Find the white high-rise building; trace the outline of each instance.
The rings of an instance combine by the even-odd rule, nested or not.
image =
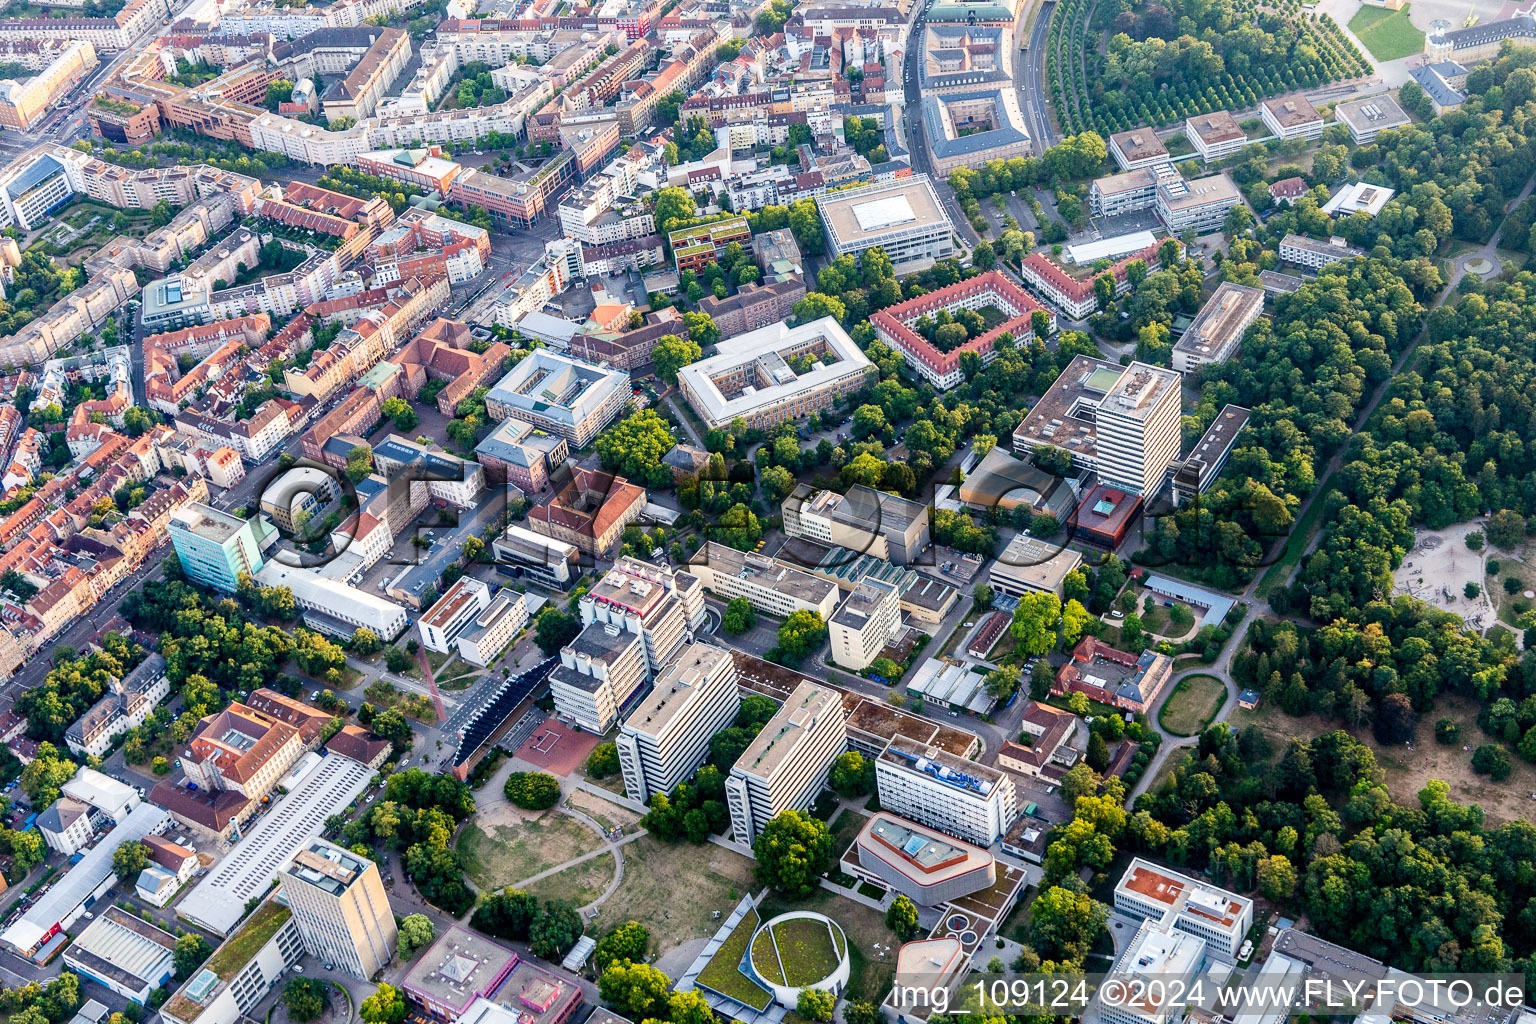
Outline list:
[[[894,584],[866,576],[852,591],[828,622],[832,656],[839,666],[855,671],[866,669],[901,629],[900,592]]]
[[[1157,492],[1166,478],[1168,468],[1178,455],[1181,441],[1181,375],[1171,370],[1133,361],[1099,405],[1096,415],[1098,446],[1098,472],[1104,483],[1149,497]]]
[[[1006,833],[1016,815],[1016,796],[1012,779],[1004,772],[897,735],[875,761],[878,798],[881,808],[986,848]]]
[[[583,626],[599,623],[617,625],[625,631],[640,634],[645,644],[648,678],[661,671],[705,622],[705,608],[702,584],[696,576],[623,556],[579,602]]]
[[[1228,957],[1235,957],[1253,921],[1253,903],[1249,899],[1141,858],[1135,858],[1113,891],[1115,909],[1133,917],[1160,923],[1163,927],[1196,936]]]
[[[370,979],[389,962],[395,951],[398,930],[377,863],[322,839],[313,837],[296,852],[278,875],[281,889],[310,953],[363,980]]]
[[[551,692],[558,714],[599,735],[606,733],[620,714],[626,702],[638,692],[648,677],[644,644],[639,634],[627,631],[619,624],[594,622],[560,651],[561,665],[556,667],[550,677]]]
[[[701,642],[685,645],[676,660],[658,677],[652,690],[622,724],[615,741],[628,797],[643,803],[655,792],[669,792],[703,763],[711,736],[730,724],[740,704],[735,664],[729,651]]]
[[[847,732],[841,692],[806,681],[801,683],[738,759],[725,783],[734,832],[737,841],[750,844],[774,816],[787,809],[807,810],[825,784],[833,761],[847,748]]]

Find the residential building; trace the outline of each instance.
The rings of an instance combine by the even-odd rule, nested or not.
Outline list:
[[[824,621],[830,618],[837,605],[839,590],[836,584],[801,571],[779,564],[769,557],[753,552],[745,552],[708,540],[689,562],[688,571],[723,602],[742,597],[759,610],[781,618],[801,609],[816,612]]]
[[[235,1024],[258,1005],[305,953],[304,940],[290,908],[272,897],[259,905],[175,994],[161,1007],[161,1015],[172,1024]]]
[[[994,341],[1005,332],[1011,335],[1015,345],[1028,346],[1034,339],[1033,314],[1044,307],[1001,272],[993,270],[874,312],[869,318],[878,338],[903,355],[910,367],[923,379],[941,391],[959,385],[965,379],[961,367],[962,356],[969,351],[978,355],[984,367],[995,358]],[[931,321],[941,309],[953,315],[960,310],[978,310],[987,307],[998,310],[1005,319],[990,330],[945,352],[914,329],[918,321],[926,316]],[[1054,330],[1054,317],[1047,312],[1049,330]]]
[[[377,863],[323,839],[312,838],[299,848],[278,875],[279,887],[310,954],[361,980],[369,980],[388,963],[394,953],[398,937],[395,920]]]
[[[839,666],[854,671],[865,670],[901,632],[900,591],[895,585],[872,577],[867,577],[859,582],[828,621],[832,657]]]
[[[745,217],[735,217],[691,227],[674,230],[668,234],[668,243],[672,251],[676,269],[681,273],[685,270],[700,271],[710,264],[718,262],[721,254],[728,245],[734,242],[745,248],[751,248],[751,232]]]
[[[200,862],[194,850],[173,842],[158,835],[151,835],[144,838],[143,843],[149,851],[149,857],[152,864],[169,872],[179,884],[188,881],[199,871]]]
[[[882,810],[869,818],[855,840],[856,859],[859,866],[892,890],[907,897],[920,907],[934,907],[992,887],[997,881],[996,859],[989,851],[961,842],[921,824]]]
[[[471,576],[461,576],[417,622],[423,646],[432,651],[445,654],[452,653],[459,635],[471,625],[490,604],[491,594],[486,584]]]
[[[1169,151],[1151,128],[1137,128],[1111,135],[1108,141],[1110,153],[1123,172],[1142,167],[1149,167],[1169,160]]]
[[[557,714],[598,735],[604,734],[624,711],[629,701],[642,691],[647,677],[644,644],[639,634],[627,631],[612,623],[595,623],[588,626],[560,652],[561,663],[550,676],[550,687]]]
[[[65,741],[70,750],[81,756],[104,757],[117,737],[143,724],[158,705],[169,696],[170,684],[166,674],[166,660],[160,654],[152,652],[123,678],[110,677],[108,682],[109,692],[65,730]]]
[[[847,730],[841,691],[806,681],[799,684],[778,712],[766,724],[733,765],[725,784],[735,840],[749,845],[768,823],[784,810],[807,811],[825,785],[833,761],[847,748]]]
[[[119,996],[148,1005],[150,993],[172,979],[175,974],[173,954],[176,936],[115,906],[107,906],[81,933],[65,951],[64,964],[82,977],[96,982]]]
[[[550,434],[564,438],[575,448],[583,448],[622,411],[630,396],[629,374],[621,370],[605,369],[540,348],[529,354],[493,387],[486,397],[487,412],[495,420],[518,419]]]
[[[736,669],[730,651],[702,642],[685,644],[676,658],[656,679],[654,687],[624,720],[615,739],[627,796],[644,804],[656,792],[668,793],[690,776],[706,757],[710,738],[732,721],[739,705]]]
[[[169,533],[183,573],[190,582],[229,593],[237,591],[239,574],[257,575],[266,564],[264,554],[277,540],[277,532],[260,515],[244,521],[202,503],[196,503],[171,514]]]
[[[829,256],[833,259],[846,254],[857,257],[871,248],[880,247],[900,273],[920,271],[956,253],[952,226],[927,175],[917,174],[893,182],[868,185],[815,196],[825,229]]]
[[[898,734],[875,760],[877,790],[881,808],[985,848],[1003,836],[1017,814],[1014,784],[1008,774]]]
[[[1323,130],[1323,120],[1321,115],[1303,93],[1298,92],[1261,100],[1259,106],[1261,120],[1272,133],[1283,140],[1300,139],[1316,140],[1320,138]]]
[[[1324,242],[1294,233],[1289,233],[1280,242],[1278,254],[1281,261],[1315,269],[1320,269],[1330,264],[1366,255],[1364,250],[1350,246],[1341,238],[1335,236]]]
[[[1235,357],[1246,330],[1263,312],[1264,294],[1262,289],[1222,281],[1190,325],[1174,344],[1171,357],[1173,369],[1181,373],[1190,373],[1206,365],[1225,362]]]
[[[1191,450],[1176,467],[1172,479],[1172,496],[1176,506],[1182,506],[1207,489],[1223,470],[1239,435],[1248,422],[1250,410],[1228,403],[1218,414]]]
[[[523,595],[509,588],[501,590],[458,636],[457,647],[460,657],[471,664],[484,667],[490,665],[521,631],[530,619],[527,603]]]
[[[99,65],[94,46],[87,39],[68,40],[46,66],[23,78],[7,78],[0,81],[0,124],[23,132],[30,131],[39,120]]]
[[[1187,118],[1185,135],[1206,164],[1222,161],[1238,153],[1248,142],[1246,134],[1229,111],[1218,111]]]
[[[1014,449],[1023,458],[1038,448],[1057,448],[1067,451],[1075,468],[1097,472],[1105,485],[1150,497],[1160,489],[1179,448],[1181,424],[1180,374],[1137,361],[1126,367],[1078,355],[1014,431]]]
[[[255,575],[261,586],[289,588],[307,623],[313,628],[337,638],[350,639],[358,628],[368,628],[386,643],[392,642],[408,627],[407,612],[402,606],[341,582],[327,578],[312,570],[269,562]]]
[[[678,572],[628,556],[622,556],[580,600],[580,611],[583,627],[596,623],[614,625],[625,631],[639,634],[645,643],[647,677],[661,671],[705,623],[704,587],[697,577],[687,572]]]
[[[831,490],[815,491],[801,483],[784,501],[781,507],[784,534],[791,537],[803,537],[865,554],[899,565],[913,564],[930,545],[929,509],[926,505],[860,484],[852,485],[844,495]]]
[[[1304,179],[1298,176],[1291,176],[1269,184],[1271,197],[1277,205],[1291,206],[1298,199],[1310,191]]]
[[[765,429],[832,407],[842,396],[864,390],[876,373],[874,366],[833,317],[825,317],[792,327],[780,322],[717,343],[717,354],[680,369],[677,379],[684,396],[708,428],[726,427],[736,418],[744,419],[750,428]]]
[[[1079,568],[1083,560],[1079,552],[1060,544],[1045,542],[1020,531],[989,569],[988,582],[994,590],[1015,598],[1031,593],[1051,593],[1063,597],[1065,578]]]
[[[236,702],[223,710],[202,719],[180,758],[186,778],[204,790],[233,791],[256,804],[269,795],[283,776],[306,751],[297,728]]]
[[[1334,109],[1335,119],[1348,125],[1353,141],[1358,145],[1367,145],[1373,143],[1381,131],[1400,128],[1412,121],[1388,92],[1365,98],[1338,103]]]
[[[61,796],[39,813],[35,822],[48,848],[69,858],[85,847],[93,835],[89,806],[72,798]]]
[[[1250,899],[1137,857],[1132,862],[1114,889],[1114,909],[1135,918],[1156,922],[1168,928],[1197,937],[1228,958],[1234,958],[1253,923],[1253,904]]]
[[[1044,252],[1037,251],[1024,258],[1021,277],[1068,317],[1081,321],[1099,309],[1100,301],[1093,282],[1101,275],[1093,272],[1091,266],[1066,267]],[[1162,266],[1159,244],[1126,255],[1102,272],[1114,279],[1114,298],[1127,294],[1132,288],[1130,266],[1138,261],[1152,271]],[[1182,254],[1182,245],[1175,242],[1179,249]]]
[[[575,547],[578,551],[591,556],[606,555],[619,546],[624,528],[638,516],[646,503],[646,490],[619,476],[589,469],[577,469],[557,489],[555,494],[547,503],[535,506],[529,511],[528,522],[534,532]]]

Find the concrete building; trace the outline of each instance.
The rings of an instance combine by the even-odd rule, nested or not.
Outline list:
[[[813,491],[808,485],[800,484],[782,504],[783,533],[791,537],[802,537],[865,554],[900,565],[913,564],[930,545],[929,509],[926,505],[860,484],[850,487],[845,495],[832,491]]]
[[[423,646],[438,653],[451,653],[460,634],[469,627],[490,604],[491,596],[486,584],[470,576],[461,576],[417,622]]]
[[[982,847],[989,846],[1005,834],[1017,813],[1014,784],[1007,773],[897,735],[875,761],[877,789],[881,808]]]
[[[1248,422],[1250,410],[1229,403],[1223,408],[1191,450],[1177,466],[1172,478],[1172,496],[1176,506],[1182,506],[1204,492],[1223,470],[1239,435]]]
[[[1358,181],[1341,186],[1322,207],[1322,212],[1333,217],[1347,217],[1359,212],[1373,218],[1377,216],[1396,193],[1394,189],[1363,181]]]
[[[983,368],[995,358],[994,341],[1005,332],[1011,335],[1015,345],[1027,347],[1034,339],[1034,312],[1044,307],[1003,273],[992,270],[877,311],[869,318],[878,338],[903,355],[910,367],[924,380],[940,391],[957,386],[965,380],[960,361],[966,352],[978,354]],[[954,315],[963,310],[978,310],[989,307],[1003,314],[1003,320],[991,329],[945,352],[914,328],[922,318],[933,319],[942,310]],[[1054,330],[1054,317],[1047,312],[1049,330]]]
[[[1243,202],[1242,193],[1225,173],[1217,173],[1206,177],[1187,181],[1181,178],[1164,182],[1158,189],[1155,211],[1170,234],[1177,236],[1192,229],[1197,235],[1220,230],[1230,209]]]
[[[374,471],[391,482],[404,478],[414,482],[425,482],[429,498],[464,509],[475,508],[485,485],[485,474],[478,462],[464,459],[397,434],[393,434],[372,447]]]
[[[1191,324],[1174,344],[1171,357],[1173,370],[1188,374],[1208,364],[1225,362],[1236,355],[1245,331],[1263,312],[1264,294],[1262,289],[1222,281]]]
[[[705,622],[705,606],[702,582],[691,573],[679,572],[623,555],[579,601],[583,627],[595,624],[614,625],[627,632],[639,634],[645,645],[647,677],[653,676],[673,660]]]
[[[1174,930],[1196,936],[1227,957],[1235,957],[1253,922],[1253,904],[1250,899],[1137,857],[1131,863],[1113,891],[1115,910],[1136,918],[1161,923]]]
[[[1335,119],[1349,127],[1353,141],[1360,146],[1374,142],[1380,131],[1401,128],[1412,121],[1388,92],[1366,98],[1338,103],[1334,109]]]
[[[843,396],[863,390],[875,375],[875,367],[832,316],[791,327],[780,322],[719,342],[715,355],[680,369],[677,380],[685,398],[709,428],[726,427],[739,416],[755,429],[765,429],[830,408]]]
[[[0,125],[26,132],[99,65],[95,47],[85,39],[68,40],[48,64],[31,75],[23,78],[0,80]]]
[[[567,358],[541,348],[529,354],[493,387],[486,397],[487,411],[495,420],[518,419],[568,441],[573,448],[583,448],[621,412],[630,397],[629,376],[626,371],[600,368],[591,364]]]
[[[281,530],[289,534],[300,533],[323,508],[341,497],[340,485],[332,474],[316,466],[294,466],[264,488],[260,496],[260,510]]]
[[[566,590],[579,574],[580,550],[573,544],[543,535],[514,524],[492,541],[492,549],[499,570],[508,575],[525,578],[560,591]]]
[[[1298,92],[1262,100],[1259,105],[1261,120],[1273,134],[1284,140],[1299,139],[1317,140],[1321,137],[1324,123],[1321,115],[1304,94]]]
[[[847,731],[841,691],[806,682],[800,683],[777,714],[769,721],[734,764],[725,783],[735,839],[749,845],[769,822],[784,809],[807,810],[825,785],[833,760],[847,748]]]
[[[1341,238],[1335,236],[1324,242],[1294,233],[1289,233],[1280,242],[1278,254],[1281,261],[1315,269],[1319,269],[1330,264],[1366,255],[1364,250],[1350,246]]]
[[[346,584],[327,578],[312,570],[268,562],[257,575],[258,582],[265,587],[288,586],[308,625],[317,630],[342,639],[349,639],[359,627],[373,631],[385,643],[393,642],[407,627],[409,622],[405,607]]]
[[[686,270],[700,271],[705,267],[718,261],[721,253],[732,241],[746,248],[750,248],[751,232],[745,217],[735,217],[687,228],[680,228],[669,233],[668,240],[678,272]]]
[[[862,671],[878,658],[887,644],[894,640],[901,629],[900,592],[895,585],[867,576],[855,587],[828,621],[832,657],[839,666],[854,671]]]
[[[1020,597],[1027,593],[1047,592],[1063,596],[1065,578],[1082,565],[1082,556],[1076,550],[1018,533],[989,569],[988,583],[993,589],[1013,597]]]
[[[858,865],[892,890],[906,896],[920,907],[934,907],[991,887],[997,879],[996,860],[991,853],[885,811],[880,811],[869,818],[854,842]]]
[[[815,196],[824,227],[831,259],[847,254],[857,257],[871,248],[881,247],[900,273],[920,271],[956,253],[952,226],[927,175],[918,174],[889,183],[875,184]]]
[[[1169,151],[1151,128],[1138,128],[1110,135],[1108,142],[1109,151],[1122,171],[1128,171],[1141,167],[1149,167],[1169,160]]]
[[[310,953],[359,979],[367,981],[387,964],[396,950],[397,928],[378,865],[324,839],[312,838],[299,848],[278,875],[279,887]]]
[[[671,792],[677,784],[687,779],[706,757],[711,736],[730,724],[739,706],[736,670],[730,652],[702,641],[685,645],[674,662],[656,679],[654,687],[623,722],[615,739],[627,796],[644,804],[654,792]]]
[[[1137,361],[1126,367],[1078,355],[1014,431],[1014,450],[1024,458],[1039,447],[1060,448],[1071,456],[1073,467],[1096,472],[1107,486],[1127,490],[1145,497],[1155,494],[1165,481],[1168,468],[1179,452],[1181,421],[1180,374]]]
[[[826,621],[836,609],[839,592],[837,584],[779,564],[769,557],[753,552],[744,552],[709,540],[694,556],[688,567],[688,571],[723,602],[742,597],[759,610],[782,618],[798,610],[814,611]]]
[[[1182,1008],[1168,993],[1175,991],[1190,991],[1206,962],[1207,944],[1196,936],[1168,929],[1145,920],[1132,937],[1115,963],[1115,977],[1127,979],[1127,983],[1149,993],[1145,998],[1118,1001],[1104,1005],[1097,1016],[1106,1024],[1166,1024],[1186,1018]]]
[[[266,565],[264,554],[277,540],[277,533],[260,515],[244,521],[202,503],[196,503],[171,514],[169,533],[184,575],[192,582],[228,593],[236,592],[239,574],[256,575]]]
[[[430,1019],[441,1021],[460,1021],[477,999],[490,999],[501,989],[519,961],[517,953],[453,922],[443,934],[416,962],[402,980],[401,987],[410,1005]]]
[[[610,623],[595,623],[588,626],[560,652],[561,663],[550,676],[550,687],[557,714],[598,735],[603,735],[624,712],[629,701],[641,692],[648,677],[644,644],[640,635]]]
[[[529,611],[524,596],[511,589],[504,589],[492,599],[490,603],[458,636],[457,645],[460,657],[471,664],[488,667],[529,622]]]
[[[148,1005],[150,992],[171,980],[175,973],[173,957],[176,937],[160,928],[114,906],[109,906],[85,928],[65,952],[64,963],[69,969],[127,999]]]
[[[305,955],[304,941],[291,909],[273,898],[261,903],[193,975],[161,1008],[162,1017],[173,1024],[235,1024],[267,996],[287,971]]]
[[[1187,118],[1185,134],[1196,151],[1207,165],[1227,159],[1241,150],[1248,142],[1246,134],[1229,111],[1217,111]]]

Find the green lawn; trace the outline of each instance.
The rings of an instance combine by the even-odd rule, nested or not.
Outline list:
[[[701,972],[697,980],[700,985],[759,1010],[765,1010],[771,1001],[771,995],[754,981],[743,974],[739,968],[748,943],[760,923],[760,919],[755,911],[749,911]]]
[[[1201,674],[1186,677],[1178,683],[1159,713],[1159,725],[1165,731],[1177,736],[1193,736],[1203,731],[1219,711],[1225,701],[1226,689],[1223,683],[1213,676]]]
[[[1362,7],[1350,21],[1348,27],[1380,62],[1394,60],[1422,52],[1426,35],[1413,26],[1408,16],[1411,5],[1405,5],[1401,10],[1393,11],[1372,7]]]
[[[776,925],[769,931],[762,931],[753,946],[752,955],[753,964],[769,981],[794,987],[802,987],[822,981],[835,970],[842,957],[841,940],[825,922],[811,918],[796,918]]]
[[[1327,491],[1332,490],[1332,484],[1329,480],[1328,487],[1316,495],[1304,516],[1294,524],[1282,554],[1268,567],[1260,584],[1259,594],[1267,598],[1274,588],[1289,585],[1291,574],[1300,561],[1313,533],[1318,527],[1321,516],[1327,503]]]

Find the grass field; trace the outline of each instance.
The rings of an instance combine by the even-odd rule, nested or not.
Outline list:
[[[1158,714],[1159,725],[1166,732],[1183,737],[1196,735],[1205,729],[1220,710],[1226,699],[1226,686],[1212,675],[1197,674],[1186,677],[1178,683]]]
[[[588,904],[602,894],[613,879],[615,866],[612,853],[605,853],[527,886],[527,891],[541,900],[565,900],[578,907]]]
[[[698,976],[697,983],[761,1011],[766,1010],[772,999],[771,995],[757,983],[743,974],[739,968],[746,949],[761,921],[756,912],[749,910]]]
[[[843,996],[851,1000],[869,1000],[878,1004],[889,990],[895,973],[894,954],[900,943],[886,926],[881,912],[837,895],[824,889],[820,889],[803,900],[786,901],[779,893],[771,893],[759,909],[765,920],[789,910],[810,910],[834,919],[846,934],[850,964],[850,983]],[[882,958],[873,950],[877,943],[892,950]]]
[[[492,826],[489,830],[476,826],[466,829],[459,839],[458,848],[469,876],[481,890],[496,889],[513,884],[565,861],[600,848],[603,844],[591,829],[552,809],[540,817],[513,825]],[[610,857],[608,876],[612,869]]]
[[[1266,570],[1259,587],[1259,593],[1267,598],[1276,586],[1288,586],[1291,574],[1299,563],[1312,535],[1318,527],[1321,516],[1327,503],[1327,490],[1332,490],[1331,482],[1326,490],[1316,494],[1303,517],[1295,523],[1282,553]]]
[[[1411,5],[1405,5],[1395,12],[1373,7],[1362,7],[1349,22],[1348,27],[1366,46],[1377,60],[1385,61],[1395,60],[1421,52],[1424,46],[1425,34],[1413,26],[1408,16]]]
[[[632,919],[645,926],[656,942],[658,956],[691,939],[712,934],[721,925],[711,915],[719,910],[722,921],[746,893],[755,891],[752,860],[715,845],[665,844],[647,836],[625,846],[625,878],[619,890],[603,905],[592,928],[597,935]]]

